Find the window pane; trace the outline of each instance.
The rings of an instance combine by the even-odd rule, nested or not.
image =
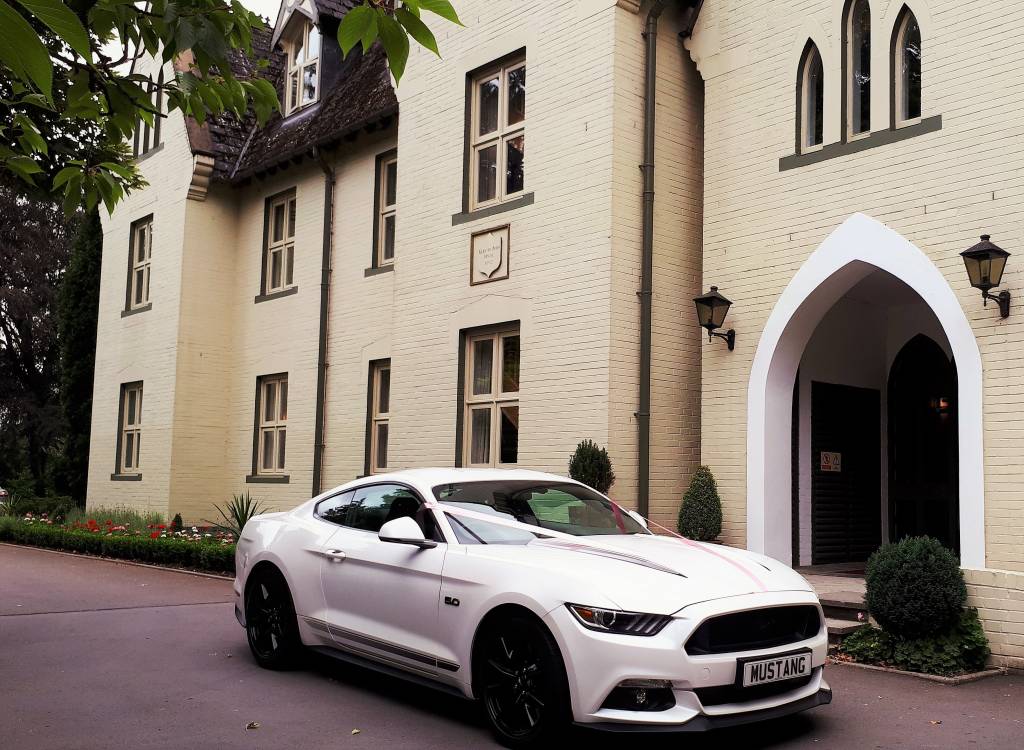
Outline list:
[[[134,448],[134,432],[126,432],[124,435],[124,458],[123,469],[131,469],[134,465],[134,457],[135,453]]]
[[[265,470],[272,470],[274,457],[274,430],[271,429],[262,431],[262,451],[261,468]]]
[[[383,259],[388,261],[394,258],[396,228],[396,216],[392,214],[385,217],[384,222],[384,232],[382,250]]]
[[[376,468],[381,469],[387,468],[388,464],[388,448],[389,426],[387,422],[377,423],[376,460]]]
[[[141,414],[142,408],[143,392],[141,388],[137,388],[136,391],[137,395],[136,416],[136,425],[141,424]]]
[[[137,392],[134,388],[127,391],[127,402],[125,410],[126,426],[132,426],[135,424],[135,420],[137,404]]]
[[[805,145],[814,146],[823,143],[823,89],[824,79],[822,59],[817,50],[813,50],[806,69],[805,95],[807,99],[804,116],[806,120],[805,128],[806,138]]]
[[[396,202],[397,171],[397,162],[393,161],[388,163],[385,169],[385,206],[394,206]]]
[[[502,342],[502,391],[506,393],[519,391],[520,357],[520,337],[516,335],[503,337]]]
[[[289,109],[295,109],[298,105],[299,77],[298,71],[293,71],[289,77]]]
[[[285,465],[286,441],[286,429],[281,429],[277,431],[277,461],[275,468],[279,470],[283,470]]]
[[[135,432],[135,444],[134,465],[137,471],[140,464],[141,440],[141,432]]]
[[[280,421],[283,422],[287,421],[288,411],[288,384],[286,380],[284,381],[280,381],[279,388],[279,399],[280,403],[279,416]]]
[[[285,204],[277,204],[273,206],[272,225],[272,242],[276,243],[283,240],[283,233],[285,225]]]
[[[478,182],[477,197],[478,202],[484,202],[496,198],[497,158],[498,154],[497,145],[491,145],[478,151],[478,167],[477,178]]]
[[[490,462],[491,411],[489,407],[471,410],[471,437],[470,464],[485,464]]]
[[[496,77],[479,84],[479,111],[478,120],[479,124],[478,135],[484,135],[494,131],[498,128],[499,110],[500,80]]]
[[[147,227],[144,225],[138,228],[136,241],[137,261],[141,262],[145,260],[147,256]]]
[[[526,68],[524,66],[508,72],[508,124],[512,125],[521,122],[525,119],[526,77]]]
[[[320,34],[318,29],[315,25],[311,25],[309,29],[307,52],[307,59],[314,59],[319,56],[320,46]]]
[[[323,501],[317,506],[316,511],[318,515],[326,520],[336,523],[344,523],[350,509],[352,501],[355,495],[355,491],[349,491]]]
[[[870,87],[871,73],[870,50],[870,10],[868,0],[860,0],[854,7],[851,14],[851,102],[851,127],[854,134],[870,131]]]
[[[267,382],[264,387],[264,410],[263,423],[266,424],[276,421],[276,400],[277,390],[275,382]]]
[[[296,218],[296,199],[291,199],[288,204],[288,232],[287,234],[288,238],[293,238],[295,234]]]
[[[380,368],[378,377],[377,415],[389,414],[390,390],[390,368]]]
[[[292,48],[291,66],[306,60],[304,44],[304,32],[300,31],[296,36]]]
[[[505,464],[512,464],[517,463],[518,454],[519,420],[519,405],[501,407],[500,440],[500,451],[499,462]]]
[[[304,68],[303,73],[303,92],[302,99],[303,103],[308,103],[314,101],[316,97],[317,85],[317,64],[315,63]]]
[[[493,350],[494,339],[482,339],[473,343],[473,382],[471,391],[473,395],[485,395],[492,393]]]
[[[281,251],[277,250],[271,253],[271,271],[270,288],[275,289],[282,286],[282,264]]]
[[[910,15],[906,23],[902,52],[902,117],[906,120],[918,118],[921,114],[922,60],[920,29],[913,15]]]
[[[135,271],[134,294],[134,301],[136,305],[143,303],[143,296],[145,289],[145,273],[143,267]]]
[[[404,517],[415,518],[421,504],[409,489],[392,485],[380,485],[358,490],[355,503],[351,507],[344,522],[346,526],[367,531],[378,532],[385,522]]]
[[[295,246],[289,245],[283,250],[286,256],[286,262],[285,285],[290,285],[293,283],[294,247]]]
[[[148,301],[150,296],[150,269],[148,265],[144,269],[145,284],[144,289],[144,301]]]
[[[524,189],[524,160],[525,140],[522,134],[507,141],[506,194],[512,194]]]

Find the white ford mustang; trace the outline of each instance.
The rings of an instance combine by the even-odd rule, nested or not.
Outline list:
[[[569,722],[613,730],[696,731],[776,717],[830,702],[832,693],[823,676],[828,636],[818,598],[803,578],[780,562],[749,552],[649,533],[642,518],[582,484],[558,476],[519,470],[422,469],[364,478],[324,493],[289,512],[260,515],[247,522],[237,546],[236,612],[258,664],[270,668],[290,667],[305,647],[480,700],[497,739],[512,747],[543,741]]]

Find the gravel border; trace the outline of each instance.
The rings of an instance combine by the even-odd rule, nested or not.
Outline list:
[[[956,686],[976,682],[991,677],[1007,674],[1007,670],[1001,667],[991,668],[977,672],[954,676],[950,677],[902,670],[895,668],[849,661],[839,660],[829,657],[829,664],[855,667],[860,669],[913,677],[951,686]]]
[[[57,550],[41,546],[17,544],[8,542],[0,542],[0,546],[13,547],[11,548],[36,550],[55,554],[69,556],[77,558],[104,561],[110,563],[139,567],[219,580],[234,581],[234,576],[225,575],[193,570],[185,568],[159,565],[133,561],[117,558],[105,557],[62,550]]]

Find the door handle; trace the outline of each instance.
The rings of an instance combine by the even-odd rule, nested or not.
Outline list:
[[[347,556],[345,552],[339,549],[329,549],[325,550],[323,554],[329,559],[336,562],[341,562],[345,560]]]

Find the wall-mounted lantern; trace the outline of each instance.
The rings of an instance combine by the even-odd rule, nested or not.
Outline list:
[[[961,253],[972,286],[982,291],[985,307],[988,300],[996,301],[999,307],[1001,317],[1006,319],[1009,315],[1011,296],[1009,292],[1004,290],[997,295],[991,294],[990,290],[1000,285],[1006,262],[1010,254],[989,241],[991,235],[981,235],[981,242]]]
[[[725,333],[717,332],[717,329],[721,328],[732,302],[719,293],[717,286],[712,286],[708,294],[693,298],[696,305],[699,325],[708,331],[710,341],[714,336],[725,340],[730,351],[734,350],[736,333],[732,328]]]

